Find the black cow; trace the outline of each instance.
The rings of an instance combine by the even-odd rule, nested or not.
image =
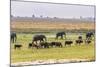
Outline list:
[[[86,45],[87,44],[90,44],[91,42],[91,40],[85,40]]]
[[[43,48],[49,48],[49,44],[51,43],[45,42],[40,42],[40,46]]]
[[[78,39],[81,40],[82,40],[82,36],[79,36]]]
[[[32,43],[36,42],[37,45],[37,41],[43,42],[41,41],[46,41],[46,36],[44,35],[35,35],[33,38],[33,39]]]
[[[14,47],[14,49],[19,48],[19,49],[23,46],[20,44],[15,44]]]
[[[50,45],[51,47],[55,46],[56,47],[62,47],[62,43],[60,42],[51,42]]]
[[[30,44],[29,42],[28,47],[29,48],[33,47],[31,42]]]
[[[73,45],[73,41],[65,41],[65,47],[67,45],[71,46],[72,43]]]
[[[77,45],[78,43],[79,45],[84,42],[83,41],[83,40],[77,40],[75,41]]]
[[[38,49],[39,47],[40,49],[40,46],[36,44],[30,43],[29,42],[28,48],[33,48],[34,47]]]
[[[57,40],[60,36],[62,40],[64,36],[66,40],[66,33],[64,32],[59,32],[56,34],[56,38]]]
[[[17,36],[15,32],[12,32],[10,36],[11,42],[14,42],[12,43],[16,42],[17,38]]]
[[[87,40],[91,40],[93,35],[94,35],[93,32],[87,32],[86,34],[86,38]]]

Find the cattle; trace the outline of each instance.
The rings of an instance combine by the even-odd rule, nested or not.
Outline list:
[[[90,44],[91,42],[91,40],[85,40],[86,45],[87,44]]]
[[[28,48],[33,48],[34,47],[38,49],[40,46],[33,43],[29,43]]]
[[[73,45],[73,41],[65,41],[65,47],[66,45],[71,46],[72,43]]]
[[[78,39],[81,40],[82,40],[82,36],[79,36]]]
[[[37,41],[41,41],[39,42],[44,41],[46,41],[46,36],[44,35],[35,35],[33,38],[33,44],[35,41],[37,45]]]
[[[29,42],[28,48],[32,48],[33,47],[31,42],[30,44]]]
[[[75,41],[77,45],[78,43],[79,45],[84,42],[83,41],[83,40],[77,40]]]
[[[16,42],[17,38],[17,34],[14,32],[12,32],[10,36],[11,42],[14,43]]]
[[[49,48],[49,44],[51,43],[45,42],[40,42],[40,46],[43,48]]]
[[[14,49],[19,48],[19,49],[23,46],[20,44],[15,44],[14,47]]]
[[[55,46],[56,47],[62,47],[62,43],[60,42],[51,42],[50,45],[51,47]]]
[[[66,33],[64,32],[59,32],[56,34],[56,38],[57,40],[60,36],[62,40],[64,36],[66,40]]]

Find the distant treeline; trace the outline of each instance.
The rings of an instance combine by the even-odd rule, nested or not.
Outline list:
[[[90,22],[92,21],[93,23],[94,21],[94,19],[81,19],[69,18],[41,18],[35,17],[37,18],[27,17],[13,17],[12,19],[11,17],[11,22],[67,22],[65,21],[70,22],[77,22],[75,21],[82,22],[82,21],[85,22],[85,21],[88,22],[86,21]]]
[[[91,29],[92,30],[88,29],[90,30],[85,29],[87,30],[83,29],[77,30],[78,29],[69,30],[65,30],[61,29],[57,30],[40,30],[42,29],[38,30],[34,29],[35,30],[31,29],[11,29],[12,32],[21,33],[27,33],[25,34],[30,33],[54,33],[62,31],[69,33],[85,33],[89,31],[95,32],[95,30]]]

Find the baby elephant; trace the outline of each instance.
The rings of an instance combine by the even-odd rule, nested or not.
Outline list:
[[[65,41],[65,47],[66,45],[71,46],[72,43],[73,45],[73,41]]]
[[[14,49],[19,48],[19,49],[23,46],[20,44],[15,44],[14,47]]]

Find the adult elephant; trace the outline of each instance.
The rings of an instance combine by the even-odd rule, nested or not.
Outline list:
[[[86,35],[86,40],[91,40],[93,35],[94,35],[93,32],[87,32]]]
[[[46,41],[46,36],[44,35],[35,35],[33,38],[32,44],[33,43],[35,42],[37,45],[37,41],[41,41],[39,42],[44,41]]]
[[[17,39],[17,34],[14,32],[12,32],[10,36],[11,40],[11,42],[15,43]]]
[[[56,34],[56,38],[57,40],[60,36],[61,38],[62,39],[65,37],[66,40],[66,33],[64,32],[59,32]]]

